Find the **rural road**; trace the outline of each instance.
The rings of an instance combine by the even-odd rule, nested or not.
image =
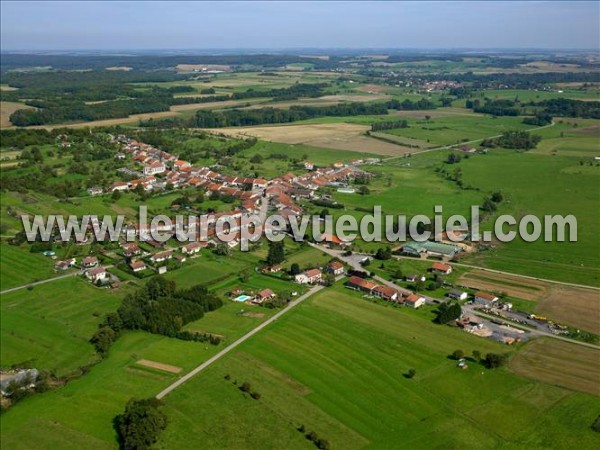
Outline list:
[[[20,286],[0,291],[0,295],[5,294],[26,288],[31,286],[31,287],[51,282],[63,279],[74,276],[79,274],[79,272],[73,272],[68,274],[39,281],[30,283]]]
[[[312,288],[304,294],[292,301],[283,309],[241,337],[213,356],[179,379],[159,393],[156,397],[157,399],[161,399],[196,375],[241,344],[248,339],[275,321],[307,298],[325,288],[326,287],[318,285]],[[336,281],[342,278],[343,277],[338,277]]]

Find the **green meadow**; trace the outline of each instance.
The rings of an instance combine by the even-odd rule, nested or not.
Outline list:
[[[76,370],[79,367],[88,364],[96,359],[94,347],[88,342],[105,313],[116,310],[124,293],[122,289],[117,292],[95,287],[83,279],[73,277],[34,287],[32,290],[24,289],[1,295],[0,300],[1,322],[1,366],[6,367],[29,361],[33,367],[54,372],[60,376]]]
[[[600,399],[519,377],[503,369],[491,371],[471,361],[467,370],[460,370],[448,356],[453,350],[506,352],[507,348],[453,329],[432,324],[428,319],[411,311],[371,303],[340,286],[322,292],[293,311],[166,397],[167,411],[171,421],[159,444],[167,448],[286,448],[311,449],[313,445],[296,429],[302,425],[330,442],[332,448],[356,449],[423,448],[591,448],[598,439],[588,426],[596,417]],[[256,401],[240,391],[234,383],[248,382],[262,396]],[[403,376],[411,368],[415,368],[416,376],[412,380]]]

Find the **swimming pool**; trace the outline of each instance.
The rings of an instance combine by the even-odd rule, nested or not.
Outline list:
[[[237,297],[232,300],[239,302],[244,302],[252,298],[251,296],[245,295],[241,295]]]

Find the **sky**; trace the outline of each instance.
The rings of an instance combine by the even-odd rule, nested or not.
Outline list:
[[[493,48],[598,49],[600,40],[600,2],[558,1],[464,1],[460,2],[386,1],[275,2],[241,1],[198,2],[186,1],[103,1],[14,1],[2,0],[0,4],[0,50],[94,50],[157,49],[220,49],[349,48],[409,48],[416,49],[439,48]]]

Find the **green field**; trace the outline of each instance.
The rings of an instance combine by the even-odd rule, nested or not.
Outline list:
[[[116,310],[124,293],[122,288],[117,292],[102,288],[98,288],[79,278],[73,277],[34,287],[32,290],[24,289],[2,295],[0,299],[1,311],[1,366],[6,367],[28,361],[36,368],[51,371],[60,376],[72,371],[96,359],[94,348],[89,342],[104,314]]]
[[[600,405],[599,399],[515,376],[505,370],[489,371],[474,363],[465,371],[458,370],[447,355],[456,349],[488,351],[506,351],[505,347],[447,328],[434,325],[413,313],[370,303],[340,287],[323,292],[282,319],[167,397],[168,415],[173,419],[160,442],[166,448],[311,448],[310,444],[296,428],[302,425],[328,440],[333,448],[581,448],[592,445],[597,438],[589,428]],[[256,401],[243,394],[231,383],[249,381],[262,398]],[[417,376],[411,380],[402,376],[411,366],[417,370]],[[230,374],[229,382],[222,377]]]

